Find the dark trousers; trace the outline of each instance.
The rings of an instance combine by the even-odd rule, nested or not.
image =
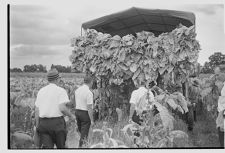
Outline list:
[[[143,121],[137,113],[135,110],[134,113],[132,117],[132,121],[140,125],[141,125],[141,124]],[[135,136],[139,137],[140,136],[140,132],[139,131],[135,131],[134,134]],[[136,137],[134,140],[134,144],[136,144]]]
[[[132,117],[133,122],[137,123],[137,124],[141,125],[141,124],[143,121],[137,113],[135,110],[134,113]]]
[[[188,109],[189,110],[186,114],[185,112],[185,120],[188,126],[188,130],[191,131],[193,130],[194,124],[194,111],[193,106],[189,106]]]
[[[220,145],[220,147],[223,147],[224,149],[224,131],[221,131],[219,127],[218,129],[218,133]]]
[[[66,137],[67,135],[66,125],[65,121],[63,117],[56,117],[54,118],[39,118],[39,125],[37,129],[38,134],[39,132],[40,140],[40,144],[41,148],[54,148],[54,144],[55,144],[57,148],[65,148]]]
[[[88,137],[90,125],[91,125],[91,121],[89,116],[88,111],[80,110],[77,109],[75,112],[76,117],[77,121],[78,130],[80,133],[79,149],[81,146],[82,148],[83,143],[84,144]]]

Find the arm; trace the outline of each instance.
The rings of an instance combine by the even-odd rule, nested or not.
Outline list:
[[[94,122],[93,119],[93,107],[92,109],[93,105],[92,104],[88,104],[87,107],[89,116],[92,123]]]
[[[88,113],[92,124],[93,122],[93,93],[90,91],[87,96],[87,107]]]
[[[225,97],[225,83],[224,83],[222,88],[220,92],[220,96],[221,96]]]
[[[74,87],[72,91],[71,100],[72,105],[73,103],[73,107],[76,107],[76,98],[75,94],[76,96],[76,91],[77,87]]]
[[[132,116],[133,116],[135,110],[136,96],[135,91],[133,91],[131,95],[130,103],[130,107],[129,120],[132,120]]]
[[[67,108],[66,103],[61,103],[60,105],[59,103],[59,108],[61,112],[65,115],[70,117],[71,119],[75,119],[75,116],[71,113],[69,109]]]
[[[34,112],[35,118],[35,126],[38,127],[39,125],[39,93],[38,91],[37,97],[35,103],[35,108]]]
[[[71,108],[76,107],[75,97],[75,93],[73,92],[70,98],[70,102],[65,104],[67,105],[66,106]]]
[[[131,103],[130,108],[129,120],[132,120],[132,117],[134,113],[135,109],[135,104]]]
[[[38,107],[35,107],[35,124],[37,128],[39,125],[39,111]]]

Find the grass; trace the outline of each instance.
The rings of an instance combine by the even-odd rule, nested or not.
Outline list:
[[[188,132],[190,138],[194,147],[210,147],[214,148],[219,147],[219,141],[216,126],[215,120],[211,117],[205,112],[198,116],[197,117],[197,122],[195,122],[194,127],[192,132]]]

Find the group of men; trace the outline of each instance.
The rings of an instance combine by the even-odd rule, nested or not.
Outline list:
[[[56,145],[57,148],[66,148],[66,144],[67,132],[66,124],[64,116],[68,116],[71,121],[76,121],[78,129],[80,136],[79,147],[82,147],[87,139],[89,130],[91,125],[93,125],[93,117],[92,113],[93,103],[93,95],[89,88],[92,86],[92,78],[88,76],[84,78],[84,84],[77,89],[74,94],[75,98],[69,99],[66,90],[60,86],[60,80],[61,78],[59,72],[55,69],[53,69],[48,72],[47,77],[49,83],[46,87],[41,88],[37,95],[35,103],[35,112],[36,130],[39,138],[38,147],[41,148],[52,148]],[[67,106],[70,103],[74,103],[76,108],[75,114],[71,113]]]
[[[93,115],[93,94],[91,90],[93,80],[90,76],[85,76],[83,85],[76,89],[73,96],[70,100],[65,89],[60,86],[61,78],[59,72],[55,69],[53,69],[48,72],[47,77],[49,84],[39,90],[35,103],[35,110],[36,130],[38,134],[39,139],[39,148],[52,148],[56,145],[57,148],[65,148],[66,146],[67,131],[66,124],[64,117],[68,116],[72,122],[76,120],[79,134],[80,132],[79,148],[83,147],[84,143],[88,139],[88,135],[90,127],[94,124]],[[142,121],[137,112],[137,103],[143,95],[147,92],[149,92],[150,101],[154,101],[154,96],[152,92],[145,87],[145,82],[141,82],[137,90],[133,90],[130,101],[131,106],[130,109],[130,121],[133,121],[141,125],[141,121]],[[69,103],[73,103],[75,107],[75,114],[71,113],[67,106]],[[145,111],[146,107],[144,104],[141,109]],[[154,84],[150,84],[150,86],[154,86]]]
[[[37,131],[40,139],[39,144],[39,148],[54,148],[54,144],[58,148],[65,148],[66,146],[67,130],[65,121],[63,116],[68,116],[72,122],[76,120],[79,134],[80,132],[79,148],[83,147],[85,142],[88,138],[88,134],[91,126],[94,124],[93,115],[93,94],[91,90],[92,85],[93,81],[91,77],[85,76],[83,85],[76,89],[74,93],[74,98],[69,99],[66,90],[59,86],[60,80],[61,77],[56,69],[53,69],[48,72],[47,77],[49,84],[41,89],[38,93],[37,98],[35,102],[35,115]],[[140,82],[137,90],[134,90],[131,95],[130,102],[130,111],[129,120],[138,123],[136,124],[141,124],[142,121],[139,114],[145,112],[146,108],[146,104],[140,104],[140,99],[148,92],[148,100],[153,103],[154,99],[154,93],[149,89],[156,85],[154,82],[146,85],[146,82]],[[71,113],[67,107],[68,103],[74,103],[75,109],[75,114]],[[225,89],[224,86],[221,92],[223,97]],[[154,108],[156,113],[158,113],[156,108]]]

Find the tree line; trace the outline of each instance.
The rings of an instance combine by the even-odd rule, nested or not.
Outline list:
[[[47,71],[46,66],[44,66],[41,64],[34,64],[30,65],[26,65],[22,68],[24,69],[18,68],[10,68],[10,72],[34,72],[32,73],[37,72],[41,72],[46,73]],[[57,65],[52,64],[51,66],[51,70],[52,68],[56,68],[60,73],[71,73],[71,66],[67,66]]]
[[[201,73],[214,73],[214,68],[218,66],[220,67],[222,72],[225,72],[225,54],[223,54],[220,52],[216,52],[208,58],[209,60],[210,61],[206,61],[203,66],[201,70]]]

